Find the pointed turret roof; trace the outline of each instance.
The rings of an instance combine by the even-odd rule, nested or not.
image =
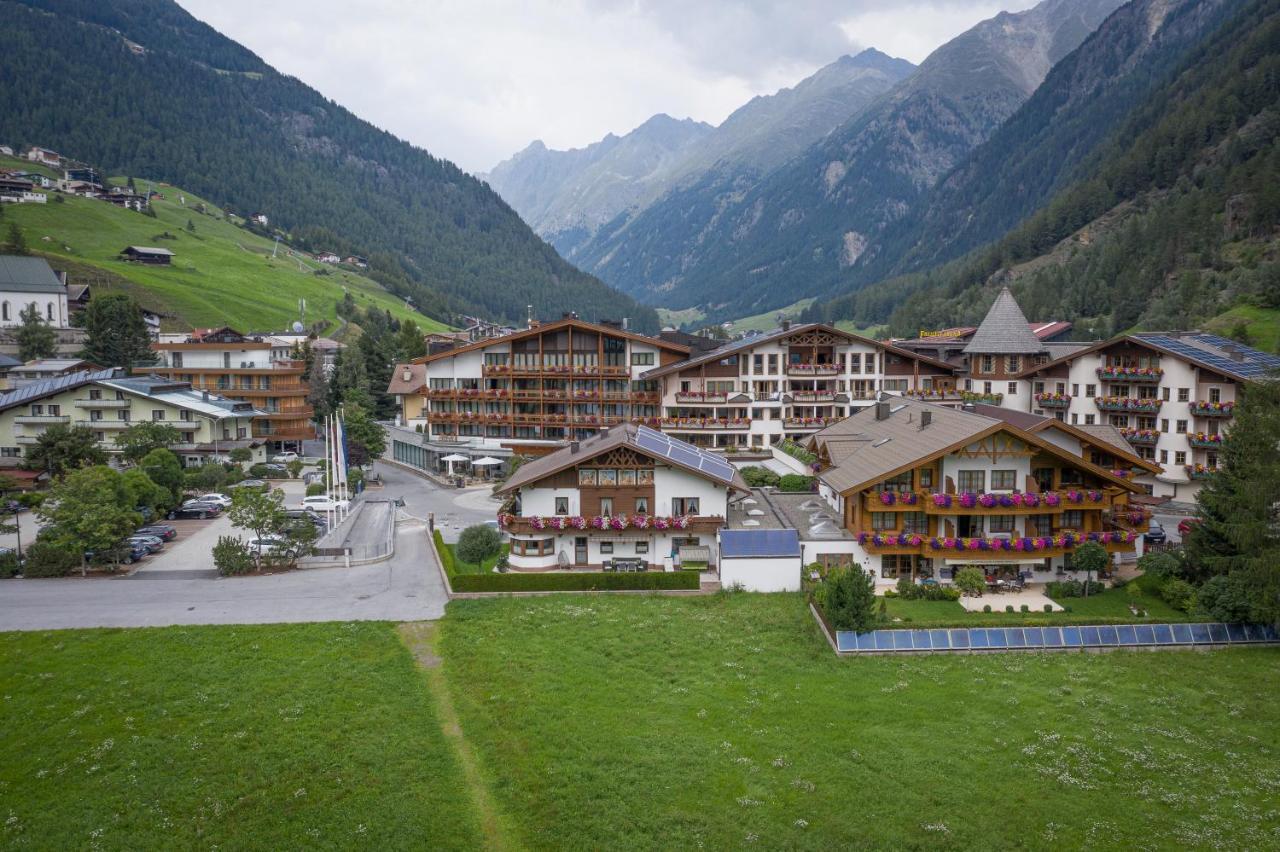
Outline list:
[[[964,350],[966,354],[1030,355],[1046,352],[1045,344],[1031,331],[1028,322],[1008,287],[1004,287]]]

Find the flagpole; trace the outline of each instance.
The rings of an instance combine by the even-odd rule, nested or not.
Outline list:
[[[338,521],[337,514],[337,508],[334,504],[334,496],[333,491],[335,479],[333,458],[334,444],[332,429],[333,415],[329,413],[326,417],[325,427],[326,431],[326,492],[331,500],[328,510],[331,528],[337,525]]]

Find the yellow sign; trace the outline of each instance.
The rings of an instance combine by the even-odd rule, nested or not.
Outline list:
[[[958,337],[963,333],[962,330],[948,329],[949,330],[929,331],[921,330],[919,335],[920,339],[941,337],[950,338]]]

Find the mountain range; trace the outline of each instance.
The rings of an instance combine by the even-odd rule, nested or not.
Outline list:
[[[816,117],[800,134],[788,118],[774,124],[752,119],[771,98],[755,99],[688,151],[681,166],[667,167],[672,176],[664,193],[622,211],[586,238],[576,233],[569,257],[576,263],[643,301],[675,309],[699,307],[713,320],[751,314],[838,289],[852,267],[880,256],[882,231],[908,215],[936,182],[986,139],[1029,98],[1056,62],[1068,55],[1119,5],[1122,0],[1046,0],[1029,11],[998,14],[935,50],[918,68],[872,51],[836,63],[774,99],[797,102],[796,111]],[[710,140],[730,132],[751,140],[751,150],[776,152],[768,158],[697,156]],[[836,74],[857,86],[857,96],[823,83]],[[744,132],[749,121],[756,125],[755,133]],[[522,202],[509,198],[519,212]],[[557,234],[541,231],[555,242]]]
[[[370,258],[370,276],[432,317],[448,320],[467,312],[510,322],[523,322],[529,305],[537,316],[554,318],[571,309],[588,318],[628,316],[637,329],[656,329],[656,314],[567,263],[488,187],[450,163],[372,126],[296,79],[279,73],[250,51],[192,17],[171,0],[0,0],[0,29],[6,36],[0,60],[4,107],[0,112],[0,141],[13,146],[40,145],[122,175],[143,175],[177,184],[243,214],[261,212],[303,246],[343,245]]]
[[[904,229],[897,268],[920,267],[810,307],[806,319],[849,319],[858,324],[887,323],[892,334],[914,334],[918,329],[973,321],[998,287],[1011,286],[1029,315],[1070,317],[1090,333],[1103,335],[1135,328],[1212,328],[1273,349],[1280,329],[1280,38],[1280,0],[1133,0],[1051,73],[1035,96],[994,136],[940,183],[917,220]],[[940,265],[934,262],[971,244],[976,247]]]

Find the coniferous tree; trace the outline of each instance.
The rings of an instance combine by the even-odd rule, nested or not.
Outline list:
[[[84,321],[87,337],[81,357],[105,367],[129,367],[154,360],[150,348],[150,337],[140,308],[129,296],[116,293],[93,298],[84,313]]]
[[[28,254],[28,250],[25,237],[17,222],[10,222],[8,229],[8,234],[6,244],[8,253],[15,255],[24,255]]]
[[[56,354],[56,336],[54,331],[41,316],[38,308],[33,302],[20,312],[21,323],[14,333],[18,346],[18,357],[25,362],[36,359],[49,358]]]
[[[1244,584],[1257,617],[1280,623],[1280,441],[1280,381],[1268,380],[1248,384],[1236,409],[1236,419],[1221,448],[1219,470],[1202,488],[1197,496],[1199,521],[1185,542],[1188,577],[1199,582],[1222,574]]]

